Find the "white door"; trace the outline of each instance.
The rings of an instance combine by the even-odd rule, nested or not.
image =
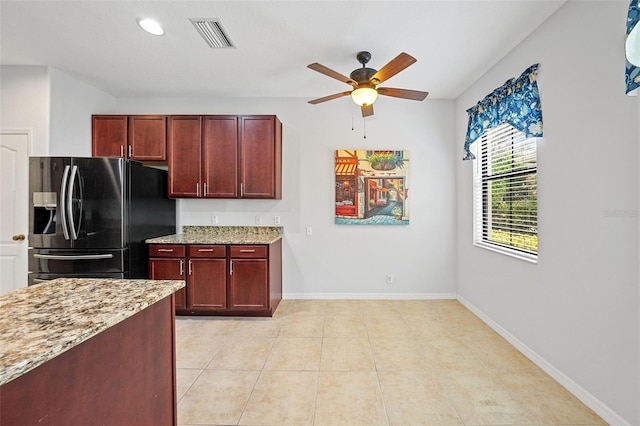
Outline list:
[[[5,130],[0,130],[0,294],[19,288],[27,286],[28,263],[27,261],[28,245],[28,158],[30,150],[30,131],[26,130],[13,131]]]

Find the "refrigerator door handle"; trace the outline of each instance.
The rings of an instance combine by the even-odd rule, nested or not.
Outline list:
[[[64,169],[63,174],[61,185],[60,194],[60,204],[61,222],[65,240],[70,240],[67,222],[66,208],[64,204],[66,200],[67,196],[67,183],[69,174],[70,166],[66,165]]]
[[[34,258],[53,260],[88,260],[107,259],[115,257],[113,254],[107,254],[85,255],[54,255],[38,254],[34,254]]]
[[[74,165],[71,170],[71,176],[68,184],[66,206],[67,208],[68,222],[70,230],[70,235],[72,240],[78,240],[78,233],[80,225],[80,216],[79,218],[78,229],[76,230],[73,214],[73,191],[75,183],[76,178],[78,174],[78,167]],[[81,205],[78,207],[81,209]],[[80,198],[81,201],[81,195]]]

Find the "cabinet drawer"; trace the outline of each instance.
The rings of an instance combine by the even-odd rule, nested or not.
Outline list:
[[[223,245],[188,245],[188,257],[193,257],[222,258],[226,256],[226,247]]]
[[[185,257],[185,245],[165,244],[153,244],[149,246],[149,257]]]
[[[230,247],[230,254],[231,258],[267,258],[267,246],[261,245],[235,245]]]

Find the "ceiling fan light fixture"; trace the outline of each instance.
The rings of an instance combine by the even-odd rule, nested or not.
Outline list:
[[[142,29],[151,34],[159,36],[164,34],[164,30],[157,21],[150,19],[139,19],[138,24]]]
[[[351,92],[351,96],[353,100],[357,105],[362,106],[369,106],[373,104],[378,96],[378,92],[374,88],[368,87],[359,87]]]

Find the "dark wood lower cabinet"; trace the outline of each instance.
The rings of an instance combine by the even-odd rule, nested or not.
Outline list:
[[[150,258],[149,263],[150,279],[186,279],[186,290],[182,293],[176,293],[176,299],[181,298],[180,303],[176,302],[176,314],[181,315],[231,315],[254,316],[272,316],[282,297],[281,239],[272,244],[264,245],[176,245],[152,244],[149,248]]]
[[[188,282],[188,297],[190,309],[207,310],[218,310],[227,308],[226,288],[227,266],[226,259],[211,259],[197,258],[188,260],[189,275]]]
[[[232,271],[230,275],[229,289],[230,297],[230,308],[240,310],[254,310],[267,309],[267,303],[269,298],[268,289],[268,267],[266,259],[249,259],[237,258],[231,260],[231,265]]]
[[[176,425],[175,328],[173,295],[167,297],[0,387],[0,425]]]

